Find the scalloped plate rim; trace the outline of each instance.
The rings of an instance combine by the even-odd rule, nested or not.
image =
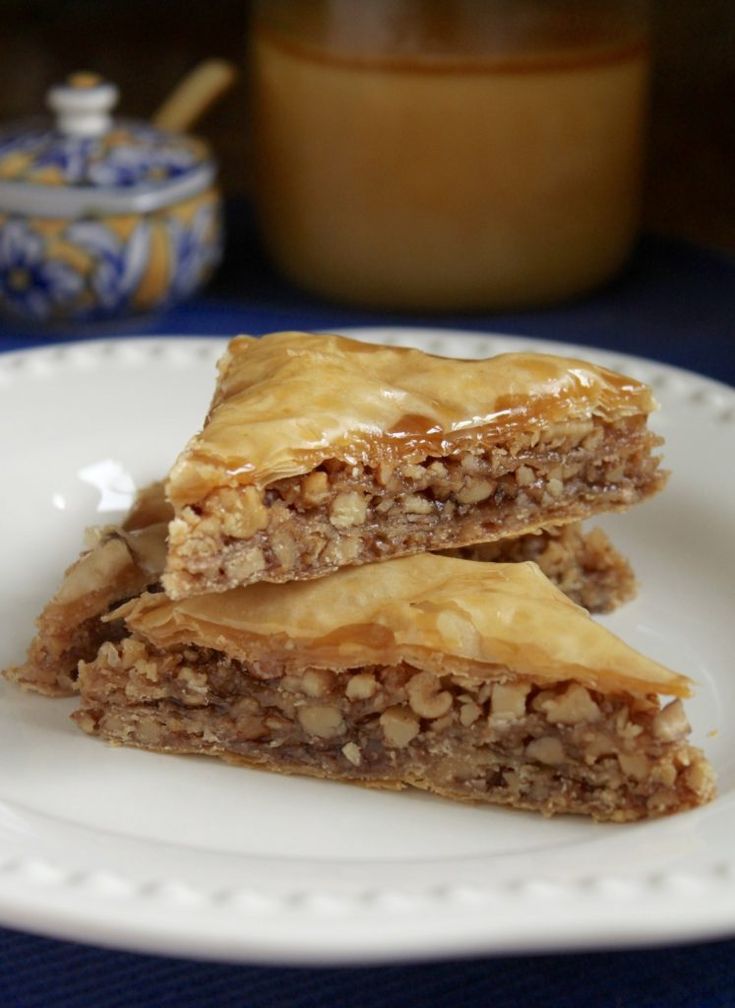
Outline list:
[[[400,887],[350,895],[301,888],[282,900],[273,918],[278,927],[269,931],[257,889],[241,888],[239,901],[230,894],[206,897],[206,916],[217,918],[212,930],[173,927],[170,913],[193,901],[202,910],[197,892],[171,878],[155,881],[152,887],[133,886],[133,895],[123,895],[113,868],[106,878],[82,874],[33,856],[19,858],[7,854],[0,834],[0,917],[10,926],[131,949],[243,961],[310,963],[378,961],[448,955],[606,947],[714,937],[735,929],[735,858],[731,855],[699,866],[699,871],[653,874],[646,878],[647,909],[636,908],[635,888],[643,879],[616,886],[616,874],[573,884],[531,878],[526,887],[490,887],[473,893],[465,887],[427,887],[421,896],[401,892]],[[370,327],[336,327],[360,339],[376,339],[397,333],[400,340],[428,342],[461,337],[492,345],[493,341],[573,356],[593,355],[598,361],[635,371],[640,368],[701,387],[725,400],[728,414],[735,403],[735,390],[711,378],[647,358],[600,348],[519,336],[458,329],[393,326]],[[60,361],[71,355],[122,344],[143,352],[162,343],[178,345],[213,360],[226,337],[160,335],[143,337],[106,337],[1,353],[0,373],[13,373],[11,358]],[[556,909],[555,929],[533,924],[525,904],[542,907],[560,897],[569,905]],[[709,905],[684,919],[681,912],[690,892],[706,890]],[[451,915],[443,932],[423,918],[427,903]],[[503,933],[486,921],[501,908],[507,913],[509,929]],[[378,906],[379,933],[362,933]],[[109,902],[121,912],[126,898],[133,903],[114,920],[108,918]],[[140,908],[148,902],[149,926],[139,920]],[[232,932],[232,922],[250,927],[250,934]],[[283,935],[284,918],[291,924],[290,934]],[[689,816],[707,816],[707,809]]]

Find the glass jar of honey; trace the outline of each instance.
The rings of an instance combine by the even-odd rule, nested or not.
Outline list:
[[[645,0],[263,0],[255,9],[251,40],[256,203],[266,244],[280,270],[303,288],[343,301],[392,309],[465,310],[516,308],[555,302],[595,287],[617,271],[630,251],[637,230],[649,60]]]

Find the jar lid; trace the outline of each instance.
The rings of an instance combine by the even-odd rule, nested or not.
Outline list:
[[[111,114],[118,97],[117,87],[90,73],[78,73],[48,91],[47,103],[55,114],[55,123],[33,121],[0,131],[0,211],[52,217],[70,217],[93,213],[134,213],[147,212],[193,196],[212,182],[216,170],[206,143],[191,136],[163,131],[146,122],[114,120]]]

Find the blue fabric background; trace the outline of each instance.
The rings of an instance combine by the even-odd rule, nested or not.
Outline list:
[[[0,928],[0,1008],[149,1008],[392,1008],[549,1006],[567,1008],[735,1008],[735,942],[730,935],[717,942],[663,949],[547,956],[491,958],[401,966],[330,969],[290,969],[237,966],[143,956],[63,942]],[[0,351],[80,338],[103,338],[109,335],[260,333],[276,329],[395,324],[445,326],[520,334],[605,347],[669,362],[735,384],[735,263],[726,256],[651,237],[642,242],[627,272],[609,287],[576,302],[548,311],[489,316],[391,316],[329,305],[286,288],[265,266],[237,207],[232,214],[230,251],[213,293],[160,316],[94,330],[45,333],[0,324]]]
[[[105,951],[8,932],[2,935],[2,972],[0,976],[0,1004],[5,1008],[181,1008],[447,1008],[647,1008],[731,1008],[735,1003],[735,942],[727,941],[665,950],[470,960],[406,966],[332,969],[282,969],[191,962]]]

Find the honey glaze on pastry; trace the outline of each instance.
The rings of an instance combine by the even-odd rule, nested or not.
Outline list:
[[[500,441],[516,430],[598,417],[609,422],[648,413],[656,407],[648,386],[614,372],[576,359],[526,353],[505,354],[482,360],[463,360],[434,356],[415,349],[368,344],[338,336],[283,332],[259,338],[235,337],[219,365],[220,380],[203,431],[195,436],[171,472],[167,490],[173,505],[182,505],[220,485],[224,471],[227,485],[252,484],[261,488],[280,478],[305,474],[327,458],[373,465],[394,453],[409,461],[429,454],[438,456],[474,443],[482,433]]]

